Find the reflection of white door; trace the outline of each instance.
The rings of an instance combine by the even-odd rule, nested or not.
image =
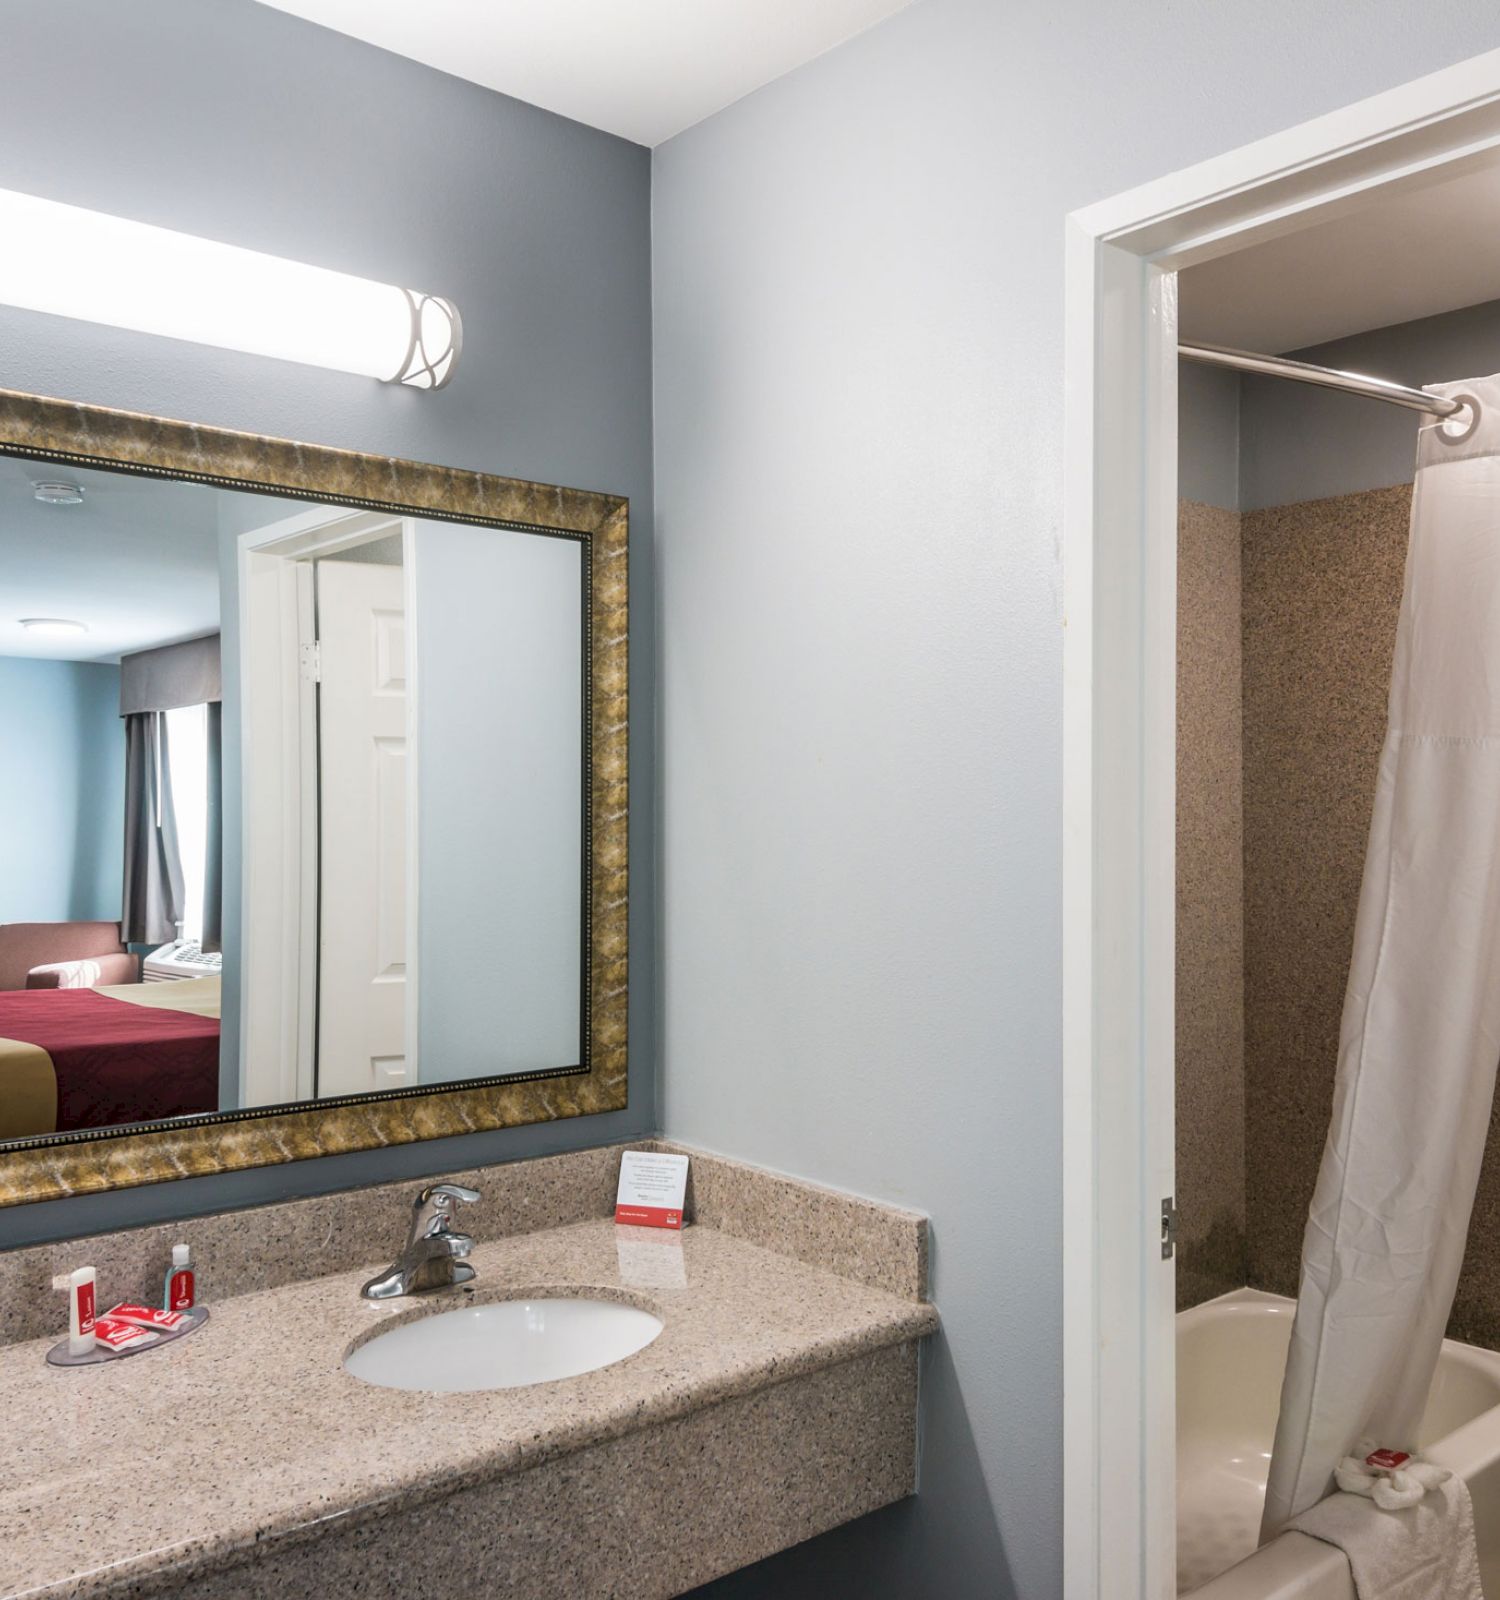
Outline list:
[[[398,1087],[409,1080],[406,1055],[407,951],[407,681],[403,568],[326,559],[317,564],[317,602],[320,664],[319,723],[320,810],[319,969],[317,1080],[319,1097]]]

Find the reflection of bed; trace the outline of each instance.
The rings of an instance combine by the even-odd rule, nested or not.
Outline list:
[[[0,1139],[117,1125],[217,1110],[219,1082],[219,978],[207,977],[182,982],[0,992]]]

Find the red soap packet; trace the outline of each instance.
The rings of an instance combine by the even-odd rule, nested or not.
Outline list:
[[[156,1342],[159,1335],[127,1321],[118,1321],[106,1316],[96,1319],[94,1331],[97,1343],[115,1352],[120,1352]]]
[[[150,1329],[170,1332],[185,1326],[191,1319],[184,1313],[129,1303],[123,1303],[113,1307],[103,1314],[106,1318],[129,1323]]]
[[[1409,1453],[1400,1451],[1382,1448],[1371,1453],[1365,1459],[1365,1464],[1378,1470],[1395,1471],[1405,1465],[1411,1458]]]

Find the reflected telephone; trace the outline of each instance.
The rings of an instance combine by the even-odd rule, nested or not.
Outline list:
[[[178,939],[158,948],[145,957],[142,970],[143,982],[160,982],[219,975],[222,970],[222,954],[218,952],[204,953],[196,940]]]

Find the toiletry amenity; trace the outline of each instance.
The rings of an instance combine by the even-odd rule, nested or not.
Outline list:
[[[1453,1475],[1450,1471],[1400,1450],[1372,1448],[1370,1441],[1360,1441],[1354,1455],[1342,1459],[1335,1473],[1335,1480],[1340,1490],[1372,1499],[1381,1510],[1394,1511],[1419,1503],[1429,1491],[1442,1485]]]
[[[98,1344],[116,1353],[134,1350],[157,1341],[158,1335],[131,1322],[120,1321],[107,1317],[102,1317],[96,1320],[95,1331]]]
[[[689,1161],[685,1155],[627,1151],[622,1154],[615,1217],[616,1223],[681,1230]]]
[[[187,1244],[175,1245],[164,1291],[165,1299],[176,1304],[162,1310],[131,1302],[123,1302],[96,1316],[96,1270],[89,1266],[53,1280],[55,1287],[69,1293],[69,1336],[51,1349],[45,1357],[51,1366],[74,1366],[95,1364],[171,1341],[195,1330],[207,1319],[207,1311],[193,1309],[194,1284]]]
[[[75,1357],[85,1356],[94,1350],[96,1345],[96,1319],[95,1315],[96,1271],[93,1267],[81,1267],[69,1275],[53,1278],[53,1288],[66,1290],[69,1297],[69,1319],[68,1352]]]
[[[56,1367],[87,1367],[162,1348],[204,1327],[210,1315],[206,1308],[199,1307],[181,1313],[167,1312],[134,1304],[124,1304],[96,1317],[87,1350],[74,1349],[69,1339],[62,1339],[46,1353],[46,1364]]]
[[[69,1346],[71,1353],[82,1354],[94,1348],[97,1337],[95,1310],[96,1296],[96,1270],[90,1266],[75,1270],[70,1279]]]
[[[186,1242],[173,1245],[171,1266],[165,1278],[163,1301],[163,1309],[169,1311],[188,1311],[195,1305],[195,1277],[190,1265],[190,1250]]]
[[[131,1303],[124,1303],[113,1307],[105,1312],[102,1319],[129,1323],[157,1331],[174,1331],[184,1327],[192,1320],[189,1313],[159,1309]]]

